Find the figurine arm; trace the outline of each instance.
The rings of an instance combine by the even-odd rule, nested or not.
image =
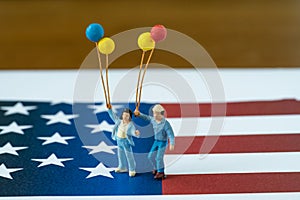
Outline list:
[[[142,113],[141,112],[138,116],[142,119],[146,121],[151,121],[152,117],[148,115],[146,115]]]
[[[172,128],[169,122],[167,122],[166,130],[165,130],[168,136],[170,143],[170,150],[173,150],[175,145],[175,136]]]
[[[108,111],[107,111],[112,120],[116,123],[119,119],[115,113],[113,112],[112,108],[109,108]]]
[[[129,132],[131,136],[138,137],[139,138],[140,137],[140,133],[139,130],[137,130],[133,124],[132,124],[130,128],[130,132]]]

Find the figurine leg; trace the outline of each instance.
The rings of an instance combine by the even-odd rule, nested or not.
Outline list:
[[[126,156],[124,146],[123,141],[118,141],[118,168],[122,170],[126,170],[127,169],[126,162]]]
[[[148,155],[148,158],[153,168],[153,171],[156,170],[156,164],[155,159],[157,152],[158,147],[157,145],[157,141],[154,141],[153,145],[152,146]]]
[[[157,171],[163,173],[164,171],[164,156],[166,149],[167,142],[161,141],[160,140],[158,147],[156,158],[156,167]]]
[[[136,164],[133,153],[131,145],[127,142],[127,144],[125,146],[125,152],[129,168],[130,171],[135,171],[136,165]]]

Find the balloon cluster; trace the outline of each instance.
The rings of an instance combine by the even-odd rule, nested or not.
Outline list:
[[[162,25],[156,25],[152,27],[150,32],[145,32],[139,35],[138,40],[137,42],[139,47],[142,51],[141,61],[140,63],[140,67],[136,89],[136,111],[140,110],[139,109],[141,97],[143,81],[144,81],[144,77],[154,50],[156,43],[160,42],[166,39],[167,33],[167,29]],[[143,71],[142,78],[141,77],[141,73],[143,64],[144,56],[145,58],[145,53],[150,50],[151,50],[150,54],[146,63]]]
[[[91,23],[86,29],[86,37],[92,42],[98,43],[97,44],[97,48],[99,49],[100,53],[107,55],[112,53],[113,52],[115,48],[115,44],[113,40],[111,38],[107,37],[104,37],[103,39],[104,34],[104,30],[102,26],[101,25],[96,23]]]
[[[115,48],[115,44],[113,40],[108,37],[104,37],[104,30],[101,25],[96,23],[91,23],[86,29],[86,36],[90,41],[95,43],[99,62],[100,74],[103,88],[107,107],[111,107],[110,100],[110,96],[108,80],[108,55],[112,53]],[[156,43],[160,42],[166,39],[167,33],[167,29],[162,25],[156,25],[152,27],[150,32],[145,32],[139,35],[137,43],[139,47],[142,51],[142,55],[141,59],[137,85],[136,90],[136,110],[138,111],[140,104],[142,89],[143,82],[145,74],[154,50]],[[102,71],[101,57],[100,53],[106,55],[106,87],[105,85],[103,76]],[[142,68],[145,55],[145,53],[151,49],[150,55],[149,55],[143,71],[142,78],[141,75]]]
[[[138,44],[139,48],[145,51],[151,50],[155,48],[155,43],[162,41],[166,38],[167,34],[167,32],[166,28],[162,25],[157,25],[153,26],[150,32],[145,32],[139,35],[138,40]]]
[[[90,41],[95,43],[99,62],[100,74],[101,79],[105,97],[106,103],[109,108],[110,104],[110,94],[108,80],[108,55],[112,53],[113,52],[115,48],[115,44],[113,40],[108,37],[104,37],[103,39],[104,34],[104,30],[102,26],[101,25],[96,23],[91,23],[86,29],[86,36]],[[106,84],[105,86],[102,70],[101,56],[100,53],[106,55]]]

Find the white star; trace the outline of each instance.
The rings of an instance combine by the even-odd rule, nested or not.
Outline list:
[[[28,129],[34,127],[30,125],[21,125],[19,126],[15,121],[13,122],[7,126],[0,126],[0,130],[1,128],[2,130],[0,133],[0,135],[13,132],[16,133],[20,134],[24,134],[23,129]]]
[[[94,129],[90,132],[93,133],[101,132],[103,131],[112,132],[112,130],[114,126],[115,125],[110,124],[105,121],[104,121],[99,124],[89,124],[85,125],[86,127]]]
[[[64,167],[64,164],[62,162],[73,160],[73,158],[57,158],[57,157],[53,152],[48,158],[44,159],[31,159],[31,160],[39,162],[41,162],[41,164],[37,166],[40,167],[50,165],[55,165],[59,166]]]
[[[66,114],[62,111],[57,112],[55,115],[41,115],[42,118],[50,120],[45,124],[49,125],[57,123],[62,123],[70,125],[71,124],[70,119],[73,119],[78,117],[80,115],[69,114],[71,115]]]
[[[20,102],[17,103],[13,106],[5,106],[1,107],[1,110],[6,110],[6,112],[4,114],[5,116],[15,114],[29,115],[29,112],[27,111],[33,110],[37,108],[37,106],[25,106]]]
[[[83,148],[91,149],[93,150],[88,153],[90,154],[94,154],[100,152],[104,152],[112,154],[114,154],[116,153],[112,150],[118,148],[117,146],[109,146],[103,141],[102,141],[96,146],[83,146]]]
[[[9,142],[7,143],[2,147],[0,147],[0,155],[3,154],[7,153],[8,154],[17,155],[18,157],[19,153],[18,155],[17,151],[29,148],[27,147],[13,147]]]
[[[1,164],[0,167],[0,177],[3,177],[9,179],[13,179],[11,175],[9,174],[17,171],[24,169],[22,168],[5,168],[7,167],[3,164]]]
[[[72,136],[65,136],[63,137],[57,132],[55,133],[50,137],[38,137],[38,139],[43,140],[44,140],[46,141],[41,144],[44,145],[45,145],[53,143],[59,143],[63,144],[68,145],[68,142],[66,140],[74,139],[76,137]]]
[[[93,109],[94,109],[93,113],[95,114],[103,112],[106,112],[107,110],[107,108],[105,104],[100,104],[102,105],[88,105],[88,108]],[[113,105],[112,108],[115,113],[117,108],[118,109],[119,109],[123,107],[122,105]]]
[[[91,173],[85,178],[91,178],[97,176],[101,176],[99,175],[104,176],[110,178],[114,178],[111,174],[110,172],[114,170],[116,168],[109,168],[105,167],[103,163],[98,164],[95,168],[79,168],[86,171],[88,171]]]

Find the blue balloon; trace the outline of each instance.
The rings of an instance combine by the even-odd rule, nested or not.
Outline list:
[[[94,23],[90,24],[86,29],[86,36],[90,41],[94,42],[98,42],[104,35],[104,31],[103,27],[100,24]]]

